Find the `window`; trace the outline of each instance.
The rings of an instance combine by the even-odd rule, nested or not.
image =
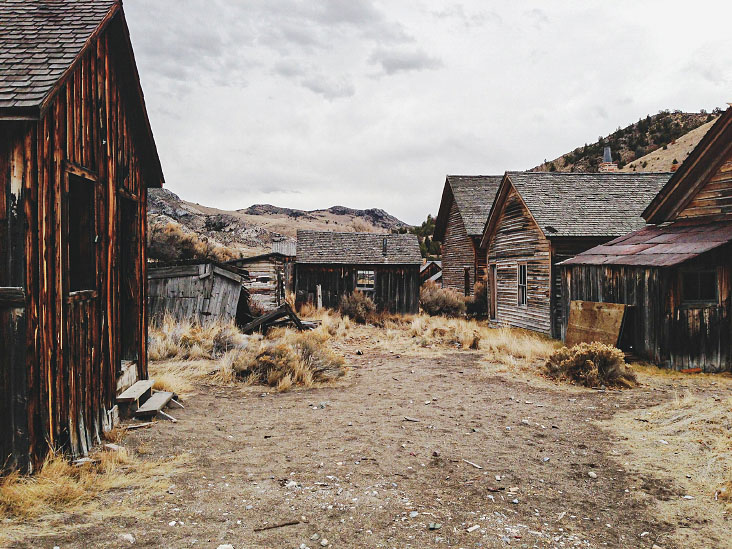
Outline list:
[[[517,277],[518,287],[518,305],[523,306],[527,305],[527,264],[519,264],[518,267]]]
[[[96,271],[95,266],[96,251],[95,246],[96,235],[95,224],[95,205],[94,194],[95,184],[91,181],[69,174],[69,191],[67,197],[67,243],[69,274],[69,292],[96,289],[95,280]]]
[[[703,270],[687,271],[682,273],[682,301],[686,303],[712,303],[717,301],[717,275],[716,270],[711,269],[707,270]]]
[[[373,270],[358,270],[357,275],[356,286],[358,290],[363,291],[369,291],[374,290],[375,282],[375,274]]]

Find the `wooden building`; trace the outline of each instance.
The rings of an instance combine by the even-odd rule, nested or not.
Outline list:
[[[640,214],[669,178],[671,174],[524,172],[507,172],[504,176],[487,222],[481,245],[486,250],[488,270],[487,285],[490,318],[499,323],[537,331],[555,337],[560,337],[562,324],[561,275],[558,263],[592,247],[645,225]]]
[[[468,296],[473,294],[476,281],[485,279],[486,274],[485,253],[480,248],[484,228],[499,186],[502,180],[502,176],[465,176],[447,175],[439,210],[435,223],[434,239],[441,242],[442,250],[441,255],[443,272],[442,279],[443,287],[456,290]]]
[[[191,320],[204,324],[210,321],[234,321],[242,326],[251,320],[248,301],[249,295],[244,285],[247,278],[247,272],[233,266],[209,261],[187,261],[168,265],[152,265],[148,267],[148,313],[150,322],[160,325],[166,314],[178,320]]]
[[[379,309],[394,313],[413,314],[419,311],[419,270],[422,260],[418,241],[416,235],[406,234],[351,233],[307,231],[297,231],[297,251],[295,267],[295,294],[298,303],[309,302],[317,304],[319,295],[324,307],[337,308],[341,297],[358,290],[371,297]]]
[[[642,214],[649,226],[587,251],[563,263],[563,308],[567,311],[572,300],[624,304],[628,305],[622,342],[626,350],[660,365],[676,369],[701,368],[706,372],[732,371],[732,312],[730,303],[732,295],[732,109],[728,109],[713,126]]]
[[[250,302],[253,307],[268,311],[275,309],[284,303],[288,293],[292,293],[294,289],[294,255],[288,255],[274,251],[266,254],[231,260],[226,264],[246,270],[249,275],[244,283],[250,295]]]
[[[0,259],[0,465],[34,469],[52,447],[82,456],[110,424],[109,412],[115,404],[117,377],[125,370],[135,369],[133,377],[146,378],[146,188],[162,186],[163,176],[147,115],[121,2],[109,0],[49,0],[41,2],[7,0],[0,3]]]
[[[429,280],[437,283],[439,281],[441,284],[442,270],[441,261],[427,260],[420,268],[420,284],[424,284]]]

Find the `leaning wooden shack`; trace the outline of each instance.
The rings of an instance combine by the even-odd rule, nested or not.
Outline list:
[[[645,224],[639,215],[669,178],[670,174],[528,172],[507,172],[504,176],[485,228],[481,248],[486,249],[488,270],[487,285],[490,318],[498,323],[536,331],[555,337],[560,337],[562,324],[561,279],[558,263],[594,246],[611,240]]]
[[[277,252],[270,253],[232,260],[225,264],[246,270],[249,275],[245,283],[253,307],[266,311],[274,310],[285,302],[288,293],[293,292],[294,278],[294,264],[295,256]]]
[[[131,379],[147,377],[146,344],[146,188],[162,186],[163,176],[147,115],[121,2],[106,0],[32,2],[8,1],[0,2],[0,292],[0,466],[36,469],[51,448],[82,456],[111,424],[119,375],[132,371]]]
[[[295,269],[295,290],[297,303],[309,302],[315,304],[320,301],[324,307],[337,308],[341,297],[357,290],[371,297],[379,309],[394,313],[411,314],[417,313],[419,308],[419,270],[422,260],[417,236],[408,234],[347,233],[307,231],[297,231],[297,251]]]
[[[572,302],[614,303],[628,305],[621,344],[625,350],[660,365],[675,369],[700,368],[707,372],[732,371],[732,152],[732,110],[728,108],[642,214],[649,226],[587,251],[563,263],[563,310],[568,311]],[[566,321],[561,335],[567,334]]]
[[[246,272],[231,265],[203,260],[195,260],[162,265],[151,265],[148,270],[149,321],[159,326],[167,314],[177,321],[192,321],[204,324],[213,321],[229,322],[233,321],[240,325],[244,325],[251,320],[248,301],[249,295],[244,285],[248,277]]]

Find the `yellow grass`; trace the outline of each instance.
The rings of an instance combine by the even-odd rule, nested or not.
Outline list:
[[[157,361],[171,359],[185,360],[212,359],[217,357],[230,350],[244,346],[248,338],[239,331],[233,322],[210,322],[203,325],[189,320],[177,321],[171,315],[166,315],[160,326],[151,325],[149,333],[149,340],[148,351],[150,360]]]

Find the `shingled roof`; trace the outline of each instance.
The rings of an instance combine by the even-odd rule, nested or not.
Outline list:
[[[435,226],[435,239],[439,241],[443,240],[447,227],[452,201],[454,200],[468,235],[480,237],[482,233],[503,176],[469,176],[447,175],[439,211]]]
[[[646,226],[641,213],[670,178],[671,173],[579,173],[557,172],[507,172],[505,176],[519,194],[546,237],[592,237],[621,236]]]
[[[627,265],[665,267],[676,265],[714,249],[732,242],[732,222],[718,222],[710,221],[700,222],[678,222],[663,226],[651,226],[621,237],[603,245],[597,246],[561,263],[563,265]]]
[[[296,263],[321,264],[361,264],[375,265],[379,264],[392,265],[421,264],[422,260],[417,236],[409,234],[349,233],[300,230],[297,233],[297,242]],[[384,253],[384,240],[386,240],[386,253]]]
[[[115,0],[1,0],[0,5],[0,114],[23,111],[34,114],[43,104],[57,83],[72,65],[90,38],[115,12],[120,3]]]

